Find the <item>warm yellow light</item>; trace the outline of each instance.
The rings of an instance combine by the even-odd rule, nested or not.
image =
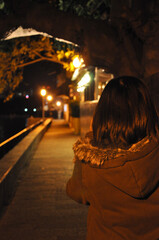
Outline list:
[[[77,88],[77,92],[84,92],[85,88],[84,86],[82,87]]]
[[[88,72],[86,73],[85,74],[82,78],[78,83],[78,87],[82,87],[86,85],[90,82],[91,78]]]
[[[77,68],[74,72],[72,76],[72,79],[70,80],[75,80],[77,77],[79,73],[79,68]]]
[[[73,65],[75,68],[79,68],[84,61],[82,58],[76,57],[75,57],[73,61]]]
[[[56,104],[58,107],[61,106],[61,102],[59,101],[57,101]]]
[[[48,101],[52,101],[53,97],[50,95],[48,95],[47,98]]]
[[[40,92],[43,97],[46,95],[46,90],[45,89],[41,89],[41,91]]]

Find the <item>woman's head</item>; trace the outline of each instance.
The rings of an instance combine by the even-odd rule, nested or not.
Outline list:
[[[146,87],[143,82],[134,77],[124,76],[112,79],[106,86],[97,105],[94,116],[92,125],[94,138],[98,145],[106,143],[107,144],[111,144],[115,146],[129,146],[132,144],[137,142],[146,136],[157,136],[159,127],[157,114],[154,106],[152,102],[148,91]]]

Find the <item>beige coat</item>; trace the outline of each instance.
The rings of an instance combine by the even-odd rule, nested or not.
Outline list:
[[[92,134],[88,134],[84,139],[80,139],[74,144],[75,160],[75,164],[72,177],[68,180],[66,191],[71,198],[80,203],[89,205],[87,228],[87,240],[155,240],[159,239],[159,155],[159,148],[158,143],[147,138],[144,139],[127,150],[106,148],[107,149],[100,149],[94,146],[93,147]]]

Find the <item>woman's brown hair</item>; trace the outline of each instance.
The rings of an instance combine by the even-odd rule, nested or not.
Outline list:
[[[94,115],[92,125],[93,129],[93,133],[94,139],[97,145],[106,144],[122,147],[122,146],[127,147],[139,141],[147,136],[158,137],[159,126],[158,117],[153,103],[147,88],[142,81],[134,77],[124,76],[112,79],[106,86],[97,105]]]

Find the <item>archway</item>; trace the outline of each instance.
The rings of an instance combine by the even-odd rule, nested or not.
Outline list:
[[[40,89],[44,86],[47,89],[48,93],[53,93],[57,95],[62,95],[61,99],[64,100],[68,99],[67,97],[63,97],[63,95],[68,95],[68,89],[67,91],[68,84],[69,78],[66,73],[65,68],[68,68],[71,63],[71,59],[75,56],[75,51],[77,54],[77,45],[71,42],[60,39],[54,38],[46,33],[39,32],[33,29],[23,29],[21,26],[14,31],[10,31],[3,41],[10,43],[11,41],[15,44],[13,56],[14,59],[9,58],[14,62],[18,54],[24,55],[29,49],[29,47],[25,45],[21,47],[19,47],[21,43],[18,39],[24,39],[31,36],[35,36],[35,38],[41,37],[43,43],[46,39],[46,44],[39,44],[39,48],[45,47],[44,51],[48,54],[42,55],[38,58],[35,56],[29,56],[29,62],[25,62],[20,59],[19,58],[15,64],[20,64],[20,67],[24,67],[24,77],[31,80],[21,82],[21,79],[18,80],[16,75],[11,77],[15,77],[15,82],[13,80],[8,82],[11,84],[11,90],[19,89],[16,93],[17,97],[19,101],[16,100],[12,101],[16,107],[16,111],[14,112],[13,104],[7,102],[1,110],[1,114],[6,113],[7,113],[7,105],[10,111],[10,114],[22,114],[33,115],[38,116],[37,112],[40,111],[41,103]],[[50,39],[53,40],[56,45],[56,49],[51,52],[51,46]],[[56,90],[53,91],[53,87],[55,90],[57,86],[58,85],[59,92]],[[8,61],[11,67],[15,65]],[[30,83],[33,86],[26,86]],[[46,51],[47,46],[50,50]],[[58,79],[58,83],[57,82],[57,75],[59,75]],[[38,42],[37,39],[32,41]],[[31,72],[31,76],[27,74]],[[6,73],[6,77],[10,76]],[[6,64],[7,60],[3,62]],[[42,51],[40,49],[38,53]],[[19,74],[19,78],[22,76]],[[4,86],[1,84],[1,88]],[[22,96],[24,100],[22,102]],[[30,110],[28,105],[30,104]],[[13,96],[11,95],[8,99]],[[6,52],[4,50],[3,54]],[[37,71],[39,73],[37,76]],[[18,89],[18,84],[20,84]],[[24,43],[22,40],[22,44]],[[35,45],[31,47],[35,47]],[[22,51],[22,47],[24,48]],[[2,74],[2,78],[4,79]],[[14,86],[14,82],[16,86]],[[17,43],[14,42],[18,41]],[[59,76],[62,75],[62,77]]]
[[[72,62],[74,58],[76,58],[79,54],[79,46],[71,42],[66,41],[62,39],[57,39],[52,36],[45,33],[39,32],[33,29],[23,29],[21,26],[14,31],[9,33],[3,41],[1,41],[1,53],[0,51],[1,56],[0,60],[1,66],[1,73],[0,77],[1,83],[0,93],[9,90],[14,91],[17,86],[18,86],[22,79],[22,71],[21,69],[27,66],[38,62],[45,61],[52,62],[61,65],[68,72],[72,72],[74,69]],[[12,96],[12,92],[7,95],[8,99]],[[13,41],[10,43],[8,45],[8,41]]]

